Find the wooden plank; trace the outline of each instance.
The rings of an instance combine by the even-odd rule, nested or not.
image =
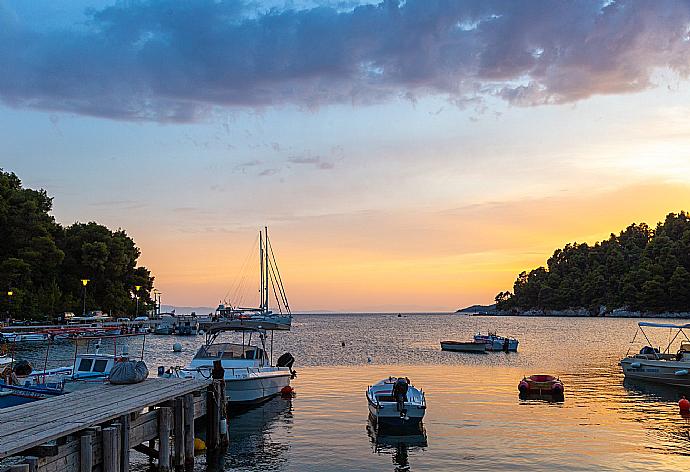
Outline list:
[[[122,386],[103,385],[98,388],[90,389],[88,401],[78,395],[68,394],[61,398],[48,399],[36,402],[36,418],[33,407],[31,417],[27,417],[25,407],[22,413],[24,418],[16,418],[18,411],[0,412],[0,422],[12,433],[0,436],[0,458],[17,453],[39,444],[118,417],[122,415],[140,411],[148,405],[157,404],[175,397],[202,389],[208,382],[192,381],[184,379],[151,379],[141,384]],[[66,408],[70,415],[68,418],[61,417],[51,410],[52,405],[58,406],[61,411]],[[15,406],[5,410],[15,410]],[[76,415],[72,414],[76,411],[80,412]]]

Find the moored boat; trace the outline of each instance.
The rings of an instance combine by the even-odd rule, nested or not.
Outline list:
[[[551,395],[555,397],[561,397],[564,393],[564,386],[562,381],[555,376],[543,374],[526,376],[519,382],[518,387],[520,394],[525,396],[532,395]]]
[[[445,351],[465,352],[472,353],[486,353],[486,343],[480,342],[469,342],[447,341],[440,341],[441,349]]]
[[[407,378],[392,376],[368,387],[366,394],[370,419],[379,427],[419,427],[427,407],[424,392],[411,384]],[[407,391],[401,394],[395,390],[397,382],[407,384]]]
[[[648,344],[641,348],[639,353],[631,355],[629,350],[625,358],[621,360],[620,364],[626,379],[642,380],[676,386],[686,387],[690,386],[690,342],[684,330],[690,329],[690,324],[679,325],[666,323],[638,322],[638,329]],[[675,331],[675,335],[671,337],[665,349],[654,348],[643,328],[661,328]],[[680,338],[681,333],[684,337],[675,353],[671,352],[675,341]]]
[[[265,237],[261,232],[259,237],[260,253],[260,305],[252,315],[242,316],[238,315],[232,319],[225,317],[220,321],[201,325],[206,332],[205,343],[199,349],[189,365],[184,369],[159,367],[159,375],[206,379],[211,378],[215,361],[223,368],[227,400],[230,407],[239,407],[263,402],[290,388],[290,381],[296,374],[292,369],[295,359],[290,353],[284,353],[273,364],[273,330],[290,330],[290,323],[274,319],[269,308],[269,287],[273,288],[278,308],[282,312],[280,316],[289,321],[292,317],[285,292],[271,248],[266,230]],[[241,342],[216,342],[220,333],[235,333],[241,336]],[[270,341],[270,349],[266,348],[266,341]]]
[[[519,342],[518,339],[500,336],[495,333],[489,332],[486,336],[479,333],[473,337],[476,342],[486,343],[486,351],[498,351],[513,352],[517,351]]]

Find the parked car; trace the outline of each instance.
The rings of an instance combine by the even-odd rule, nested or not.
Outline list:
[[[149,320],[148,316],[139,316],[134,319],[135,322],[149,321]]]

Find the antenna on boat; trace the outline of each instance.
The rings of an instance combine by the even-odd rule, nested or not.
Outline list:
[[[265,247],[265,251],[264,253],[265,261],[262,262],[265,263],[265,281],[264,285],[265,295],[265,311],[268,312],[269,308],[269,252],[268,254],[269,243],[267,226],[264,227],[265,235],[265,242],[264,240]]]

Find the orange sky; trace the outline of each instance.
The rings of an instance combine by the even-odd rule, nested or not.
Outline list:
[[[293,310],[450,310],[476,303],[490,303],[498,291],[512,288],[512,282],[520,271],[543,265],[554,249],[570,242],[596,242],[634,222],[646,222],[653,225],[669,212],[687,209],[690,203],[690,186],[651,181],[604,192],[485,203],[441,211],[368,212],[307,218],[271,226],[270,231]],[[248,255],[256,234],[248,231],[183,235],[163,232],[135,236],[144,254],[140,260],[156,274],[156,284],[164,294],[164,303],[211,306],[225,296],[234,284],[239,268]]]

